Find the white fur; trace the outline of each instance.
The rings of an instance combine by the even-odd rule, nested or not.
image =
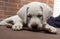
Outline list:
[[[47,24],[45,27],[47,30],[48,28],[49,33],[50,32],[56,33],[57,31],[55,27],[54,29],[54,27]],[[50,30],[50,31],[49,32],[49,30]]]
[[[24,25],[20,22],[16,22],[12,27],[13,30],[21,30],[23,26]]]
[[[22,7],[17,14],[21,17],[22,17],[25,23],[27,22],[26,19],[28,14],[35,15],[34,16],[38,14],[38,13],[43,14],[43,24],[48,24],[47,23],[46,21],[51,17],[53,12],[52,11],[52,10],[49,6],[44,3],[36,2],[32,2]],[[33,19],[32,17],[29,23],[28,22],[28,27],[31,28],[31,24],[37,23],[39,26],[40,27],[42,27],[42,24],[41,24],[39,19],[33,17]],[[53,27],[53,29],[49,24],[49,26],[46,25],[46,27],[48,27],[53,31],[50,32],[54,32],[52,33],[56,32],[56,28]],[[40,7],[44,8],[43,9],[43,12],[42,12]],[[27,12],[27,8],[29,8],[28,11],[28,13]],[[23,17],[24,14],[24,19]]]
[[[12,26],[12,30],[13,29],[19,30],[22,29],[22,25],[23,27],[22,23],[22,19],[17,15],[13,16],[12,16],[8,18],[7,18],[0,22],[0,26],[1,24],[2,26],[5,25]],[[9,21],[13,21],[14,25],[8,23]],[[15,28],[15,26],[16,26],[16,27]]]

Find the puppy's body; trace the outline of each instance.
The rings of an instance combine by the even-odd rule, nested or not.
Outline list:
[[[19,17],[15,17],[15,18],[13,17],[12,19],[13,19],[13,22],[14,20],[17,22],[14,22],[14,26],[12,26],[12,27],[14,30],[19,30],[22,29],[23,23],[27,23],[29,28],[29,29],[38,29],[38,28],[43,28],[43,24],[45,29],[48,29],[49,32],[53,32],[54,33],[56,32],[56,28],[53,27],[47,24],[47,21],[52,16],[52,9],[47,5],[43,3],[40,3],[40,2],[32,2],[23,6],[17,13],[17,14]],[[17,20],[15,20],[17,18]],[[18,18],[20,18],[19,20]],[[50,31],[49,30],[50,29]],[[10,19],[10,18],[9,18]]]
[[[0,22],[0,26],[12,26],[12,29],[15,29],[15,25],[17,29],[18,28],[19,31],[19,27],[22,26],[21,22],[22,24],[22,19],[17,15],[13,15],[15,16],[12,16],[8,18],[7,18]],[[18,27],[17,28],[17,26],[18,26]]]

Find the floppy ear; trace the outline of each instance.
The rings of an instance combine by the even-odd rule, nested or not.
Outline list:
[[[42,12],[43,12],[43,8],[44,7],[40,6]]]
[[[42,5],[43,11],[43,24],[46,24],[48,19],[51,17],[53,12],[52,13],[52,8],[47,5],[48,4],[44,4]]]
[[[28,10],[27,12],[28,8],[27,5],[25,5],[21,8],[20,9],[17,13],[18,16],[22,19],[25,24],[26,22],[27,18],[26,20],[27,14]]]

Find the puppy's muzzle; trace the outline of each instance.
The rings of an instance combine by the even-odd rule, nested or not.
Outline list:
[[[31,25],[32,29],[37,29],[38,28],[38,24],[33,24]]]

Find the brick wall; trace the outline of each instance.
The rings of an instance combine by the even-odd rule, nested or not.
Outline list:
[[[16,13],[19,9],[21,7],[25,4],[29,3],[30,2],[36,1],[43,2],[47,4],[51,7],[53,8],[53,2],[54,4],[53,0],[0,0],[0,20],[8,17],[16,14]]]

